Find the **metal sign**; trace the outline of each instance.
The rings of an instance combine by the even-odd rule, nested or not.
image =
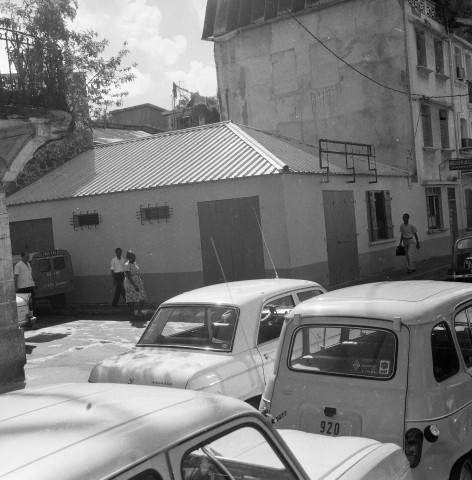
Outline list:
[[[452,170],[458,170],[464,172],[472,172],[472,157],[469,157],[465,158],[449,159],[449,169]]]

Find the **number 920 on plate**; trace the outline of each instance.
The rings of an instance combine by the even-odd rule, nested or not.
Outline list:
[[[321,419],[319,426],[319,433],[324,435],[335,436],[350,436],[352,431],[352,426],[351,422],[334,420],[330,419]]]

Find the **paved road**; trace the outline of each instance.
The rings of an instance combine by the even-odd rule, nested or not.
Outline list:
[[[47,312],[37,311],[39,321],[36,329],[25,329],[25,339],[27,363],[25,367],[26,388],[52,383],[75,382],[87,381],[90,370],[96,363],[109,356],[130,350],[141,336],[143,330],[147,324],[147,319],[131,323],[125,315],[118,314],[101,319],[94,317],[83,317],[72,319],[67,316],[54,316]]]

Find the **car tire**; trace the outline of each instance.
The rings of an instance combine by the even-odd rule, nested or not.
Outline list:
[[[472,458],[470,455],[466,455],[459,460],[454,466],[451,472],[450,480],[472,480]]]
[[[64,293],[60,294],[58,294],[50,297],[49,300],[50,305],[55,309],[59,309],[64,307],[66,303],[66,298]]]

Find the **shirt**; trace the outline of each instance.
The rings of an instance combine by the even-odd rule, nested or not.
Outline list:
[[[122,256],[119,260],[117,257],[114,257],[111,262],[111,270],[115,273],[124,272],[124,268],[125,260]]]
[[[400,231],[402,235],[404,240],[410,240],[414,238],[417,231],[416,227],[411,223],[410,222],[407,224],[403,223],[400,227]]]
[[[18,289],[31,287],[34,286],[34,282],[32,276],[31,266],[29,262],[27,263],[20,261],[15,265],[14,270],[14,275],[18,275],[17,282],[17,287]]]

